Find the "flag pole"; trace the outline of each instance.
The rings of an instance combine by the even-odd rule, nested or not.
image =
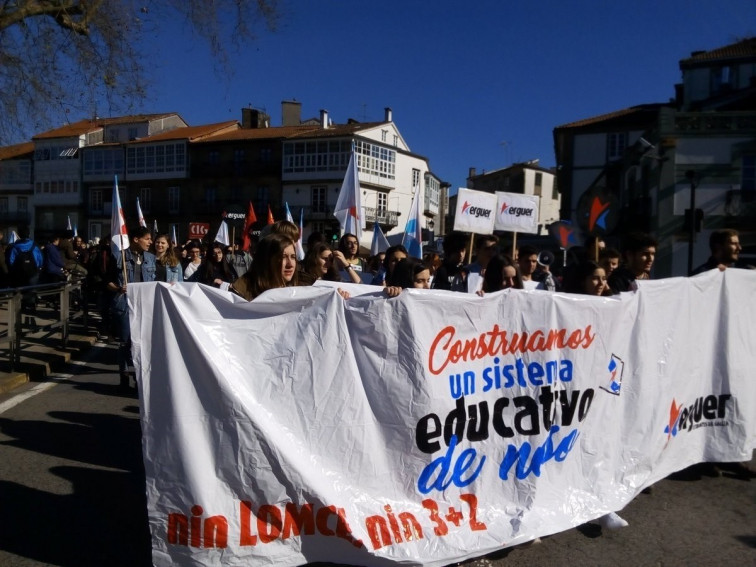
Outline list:
[[[467,262],[468,264],[472,262],[473,245],[474,239],[474,233],[470,233],[469,249],[468,251]]]
[[[232,234],[230,244],[232,251],[234,250],[235,238],[235,225],[232,225]]]

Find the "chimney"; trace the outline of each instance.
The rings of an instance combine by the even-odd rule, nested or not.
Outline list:
[[[468,178],[471,178],[476,176],[476,168],[474,167],[470,167],[469,170],[468,174]]]
[[[242,108],[242,128],[247,129],[264,128],[269,127],[270,117],[262,110],[251,108]]]
[[[282,126],[297,126],[301,125],[301,103],[294,100],[290,101],[282,101]]]
[[[243,129],[248,129],[252,127],[252,108],[242,108],[242,119],[241,124]]]
[[[384,109],[385,111],[385,117],[384,122],[390,123],[393,121],[392,110],[389,106]]]
[[[328,111],[324,109],[320,109],[320,118],[321,128],[326,129],[329,127],[328,115]]]

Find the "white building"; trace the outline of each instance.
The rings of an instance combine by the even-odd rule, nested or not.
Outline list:
[[[383,122],[360,123],[352,120],[345,124],[332,124],[325,110],[321,111],[319,128],[292,135],[283,142],[282,199],[293,211],[304,207],[305,229],[304,239],[314,231],[325,233],[332,231],[337,222],[332,216],[349,160],[353,143],[356,152],[364,222],[362,246],[370,248],[373,225],[378,222],[387,237],[403,234],[416,187],[422,192],[424,219],[423,228],[432,230],[438,220],[441,189],[441,182],[430,170],[427,158],[413,153],[393,121],[391,109],[386,108]]]

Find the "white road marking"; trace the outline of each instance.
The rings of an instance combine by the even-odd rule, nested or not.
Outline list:
[[[49,376],[46,381],[36,385],[24,392],[16,395],[4,402],[0,403],[0,415],[13,408],[23,402],[37,395],[42,393],[63,382],[72,378],[76,374],[64,373],[56,373]],[[69,360],[67,364],[72,364],[80,366],[87,366],[92,353],[88,352],[84,355],[84,360]]]

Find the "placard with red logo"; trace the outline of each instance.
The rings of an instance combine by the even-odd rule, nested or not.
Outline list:
[[[497,198],[495,194],[473,190],[460,188],[458,191],[457,202],[454,225],[454,230],[457,231],[480,234],[492,234],[494,227],[495,213],[497,202]]]
[[[539,213],[540,197],[535,195],[527,195],[504,192],[495,192],[498,199],[495,220],[495,230],[507,231],[534,234],[538,232]]]

